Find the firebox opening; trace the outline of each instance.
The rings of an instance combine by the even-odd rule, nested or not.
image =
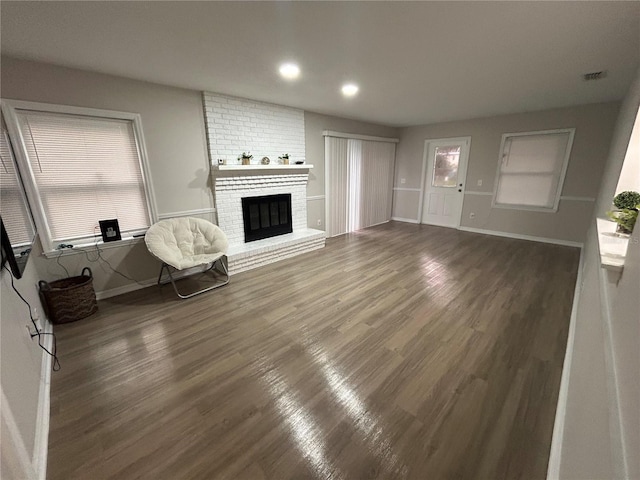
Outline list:
[[[242,207],[244,227],[245,242],[249,242],[293,232],[292,231],[291,198],[291,194],[280,194],[255,197],[246,197],[242,198]]]

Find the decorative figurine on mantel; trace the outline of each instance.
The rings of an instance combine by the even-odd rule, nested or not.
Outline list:
[[[285,165],[289,165],[289,154],[287,153],[284,154],[279,157],[281,164]]]
[[[238,158],[238,160],[241,160],[243,166],[244,165],[250,165],[253,155],[250,154],[250,152],[243,152]]]

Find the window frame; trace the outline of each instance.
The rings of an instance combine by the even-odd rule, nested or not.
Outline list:
[[[44,207],[41,200],[40,194],[31,165],[27,155],[26,145],[18,121],[17,110],[76,115],[89,117],[131,121],[140,165],[143,186],[151,226],[157,221],[157,211],[154,191],[152,185],[147,152],[143,133],[141,115],[136,113],[63,105],[7,99],[1,98],[1,107],[5,120],[9,136],[14,146],[14,153],[19,170],[22,174],[26,195],[32,208],[32,212],[37,231],[40,236],[45,255],[56,250],[52,237]],[[129,242],[132,237],[124,237],[119,241],[113,242],[113,246],[119,243],[123,245]],[[83,243],[74,246],[84,246],[103,243],[101,239],[97,242]],[[142,229],[138,232],[132,232],[132,235],[146,231]],[[88,239],[93,236],[88,236],[78,240]]]
[[[492,208],[509,209],[532,211],[548,213],[557,213],[567,171],[575,134],[575,128],[564,128],[558,129],[509,133],[504,133],[502,137],[498,157],[492,200]],[[533,136],[552,135],[554,134],[569,134],[567,145],[558,181],[558,186],[552,207],[548,207],[514,204],[500,204],[496,202],[500,178],[505,144],[508,139],[514,137]]]

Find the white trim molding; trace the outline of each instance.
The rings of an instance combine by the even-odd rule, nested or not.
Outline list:
[[[330,136],[331,137],[353,139],[373,141],[395,143],[399,143],[400,140],[397,138],[383,137],[366,135],[347,133],[326,130],[322,132],[324,137]]]
[[[101,300],[113,297],[127,293],[145,288],[156,285],[157,281],[156,277],[150,279],[139,281],[118,287],[106,290],[96,291],[96,299]],[[174,278],[180,278],[185,275],[182,271],[173,273]],[[157,264],[160,266],[160,263]]]
[[[493,192],[479,191],[465,191],[464,194],[467,195],[472,195],[489,196],[493,196]]]
[[[560,199],[562,201],[578,201],[591,202],[595,202],[596,199],[593,197],[570,196],[562,196],[561,194]]]
[[[400,217],[391,217],[391,220],[396,221],[408,223],[419,224],[420,222],[416,219],[412,219]]]
[[[581,250],[572,306],[568,336],[564,359],[560,386],[554,423],[547,475],[548,480],[560,480],[560,467],[561,463],[565,421],[570,377],[575,339],[578,308],[580,300],[580,295],[582,290],[584,262],[584,247]]]
[[[326,196],[327,195],[317,195],[313,196],[307,196],[307,201],[325,200]]]
[[[534,236],[518,234],[508,232],[488,230],[469,227],[461,226],[460,225],[459,230],[470,232],[502,237],[532,241],[580,248],[583,248],[583,243],[574,241],[565,240]]]
[[[32,461],[33,467],[39,480],[45,480],[46,476],[48,453],[49,426],[50,422],[50,392],[52,365],[52,356],[43,352],[42,356],[41,375],[36,428]],[[53,335],[44,335],[44,347],[49,351],[53,351]],[[45,320],[45,325],[43,329],[46,333],[52,333],[53,331],[51,323]]]
[[[628,473],[627,451],[624,432],[625,428],[621,412],[622,408],[620,397],[620,382],[618,376],[619,368],[616,359],[612,325],[611,302],[606,271],[598,269],[599,290],[601,302],[600,307],[603,324],[605,366],[608,372],[606,377],[608,394],[608,406],[610,423],[609,428],[611,435],[611,449],[615,478],[631,478]]]
[[[109,249],[123,247],[139,243],[144,240],[144,235],[137,237],[127,237],[117,241],[104,243],[102,240],[93,243],[73,244],[71,248],[67,248],[48,251],[41,253],[48,259],[83,253],[85,252],[94,251],[99,249],[101,251]]]
[[[416,188],[398,187],[393,187],[393,191],[407,191],[420,192],[422,191],[421,188]]]
[[[203,208],[201,209],[196,209],[184,211],[173,212],[158,214],[158,220],[162,220],[171,218],[182,217],[187,217],[197,215],[201,215],[212,214],[216,212],[216,208]]]
[[[228,171],[236,172],[239,171],[252,171],[291,170],[304,170],[313,169],[315,165],[306,163],[285,165],[279,164],[271,164],[265,165],[261,164],[239,165],[220,165],[212,163],[211,170]]]

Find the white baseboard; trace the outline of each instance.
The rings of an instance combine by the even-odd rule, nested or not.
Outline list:
[[[547,474],[547,480],[560,480],[560,470],[565,421],[571,368],[572,364],[578,309],[582,287],[584,263],[584,247],[581,250],[572,306],[569,329],[558,398],[554,423]]]
[[[408,223],[419,224],[420,222],[416,219],[411,219],[400,217],[391,217],[391,220],[396,221]]]
[[[48,452],[48,445],[50,418],[50,390],[53,359],[48,353],[42,352],[41,378],[38,405],[37,417],[32,464],[38,480],[46,480],[46,475]],[[44,335],[42,343],[49,352],[53,351],[53,335]],[[52,325],[48,321],[43,329],[47,333],[52,333]],[[35,337],[32,341],[38,341]]]
[[[149,286],[154,285],[157,281],[157,279],[147,279],[149,280],[140,281],[138,285],[138,283],[131,283],[123,286],[105,290],[96,291],[96,296],[97,300],[100,300],[113,297],[148,287]]]
[[[502,237],[525,240],[554,244],[566,246],[582,248],[584,243],[579,242],[557,239],[518,234],[507,232],[488,230],[480,229],[469,227],[460,226],[459,230],[468,232],[484,234]]]
[[[152,286],[157,285],[157,277],[154,278],[138,281],[138,283],[132,283],[106,290],[96,291],[96,296],[97,300],[105,299],[120,295]],[[171,272],[175,280],[198,273],[200,271],[204,271],[204,267],[200,266],[178,271]],[[166,271],[165,273],[165,279],[166,277]]]

